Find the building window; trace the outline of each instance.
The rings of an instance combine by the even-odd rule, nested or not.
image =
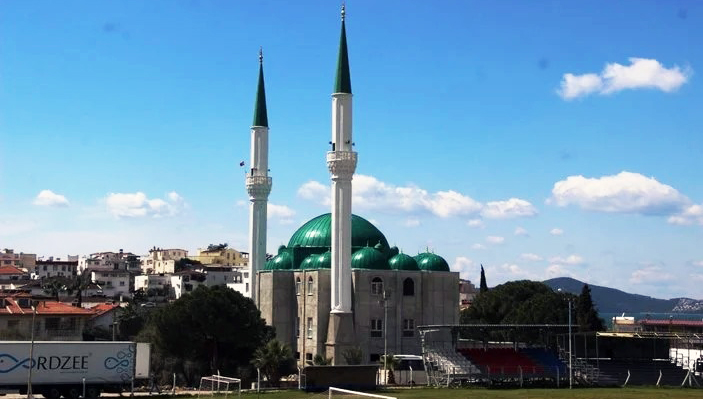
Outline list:
[[[381,355],[379,354],[370,354],[369,359],[371,364],[372,363],[376,363],[380,361]]]
[[[312,353],[306,353],[306,357],[305,355],[307,361],[312,361],[313,359],[313,357]]]
[[[296,319],[296,337],[299,337],[300,335],[300,319],[299,315]]]
[[[373,337],[379,338],[383,336],[383,321],[380,319],[371,319],[371,327],[370,336]]]
[[[372,279],[371,286],[371,293],[375,295],[381,295],[383,292],[383,282],[381,278],[377,277],[376,277]]]
[[[309,277],[307,283],[307,294],[309,295],[313,295],[313,278],[311,277]]]
[[[246,283],[245,288],[245,292],[249,292],[249,283]]]
[[[403,295],[406,296],[414,296],[414,282],[412,278],[406,278],[403,283]]]
[[[296,279],[296,283],[295,287],[296,295],[300,295],[301,285],[301,281],[299,277],[297,278]]]
[[[307,320],[307,337],[308,339],[312,339],[313,335],[313,319],[312,317],[308,317]]]
[[[414,319],[404,319],[403,322],[403,337],[414,337]]]

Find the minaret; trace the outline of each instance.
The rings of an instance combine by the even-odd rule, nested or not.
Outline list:
[[[251,167],[246,176],[246,188],[249,195],[250,203],[249,235],[250,251],[249,263],[251,276],[250,280],[251,298],[259,305],[257,272],[263,268],[266,260],[267,218],[267,201],[272,185],[272,179],[268,175],[268,124],[263,71],[263,55],[261,49],[259,55],[259,72],[257,92],[255,103],[253,123],[251,129],[251,144],[250,157]]]
[[[340,364],[342,350],[354,344],[354,331],[352,310],[351,237],[352,177],[357,165],[357,153],[353,151],[352,128],[352,94],[345,26],[345,6],[341,7],[342,24],[335,87],[332,96],[332,150],[327,153],[327,163],[332,182],[331,192],[332,206],[331,212],[332,234],[331,250],[332,258],[331,281],[331,307],[327,346],[327,356],[334,359],[335,364]]]

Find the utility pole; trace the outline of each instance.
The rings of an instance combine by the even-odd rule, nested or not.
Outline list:
[[[33,399],[32,386],[32,376],[34,365],[34,351],[35,329],[36,305],[31,305],[32,311],[31,340],[29,358],[28,384],[27,391],[27,399]]]
[[[573,376],[572,361],[573,357],[572,350],[572,301],[570,297],[568,302],[569,306],[569,315],[568,319],[569,327],[569,388],[572,389],[573,383]]]

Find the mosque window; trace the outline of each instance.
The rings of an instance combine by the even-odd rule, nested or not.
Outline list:
[[[307,337],[308,339],[312,339],[313,337],[313,319],[312,317],[308,317],[307,320]]]
[[[383,281],[380,277],[376,277],[372,279],[371,286],[371,293],[375,295],[381,295],[383,292]]]
[[[412,278],[406,278],[403,283],[403,295],[406,296],[414,296],[414,282]]]
[[[296,295],[300,295],[301,287],[301,281],[299,277],[297,278],[296,279],[296,283],[295,287]]]
[[[383,336],[383,321],[380,319],[371,319],[371,327],[370,336],[379,338]]]
[[[309,295],[313,295],[313,278],[311,277],[309,277],[307,283],[307,294]]]
[[[299,337],[300,335],[300,319],[299,315],[296,319],[296,337]]]
[[[414,319],[404,319],[403,322],[403,337],[413,337],[414,335],[414,328],[415,326]]]

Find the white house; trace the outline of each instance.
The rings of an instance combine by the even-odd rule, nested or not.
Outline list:
[[[78,261],[78,268],[80,273],[82,273],[86,270],[120,270],[139,271],[141,266],[139,256],[129,252],[124,252],[121,248],[118,252],[102,252],[90,254],[89,256],[82,256]]]
[[[40,279],[55,277],[61,277],[72,278],[78,275],[78,261],[61,260],[60,258],[55,258],[51,257],[47,260],[37,260],[35,264],[32,276],[33,279]]]
[[[130,272],[125,270],[91,270],[91,280],[101,288],[104,295],[109,298],[120,296],[127,298],[131,297],[130,284],[132,276]]]
[[[227,283],[227,286],[232,289],[239,292],[246,297],[251,297],[251,291],[250,266],[246,267],[237,267],[233,268],[234,275],[233,276],[233,281]]]
[[[148,255],[143,256],[141,262],[141,268],[143,273],[150,274],[175,273],[175,262],[188,256],[187,250],[179,249],[164,249],[155,247],[150,250]]]

